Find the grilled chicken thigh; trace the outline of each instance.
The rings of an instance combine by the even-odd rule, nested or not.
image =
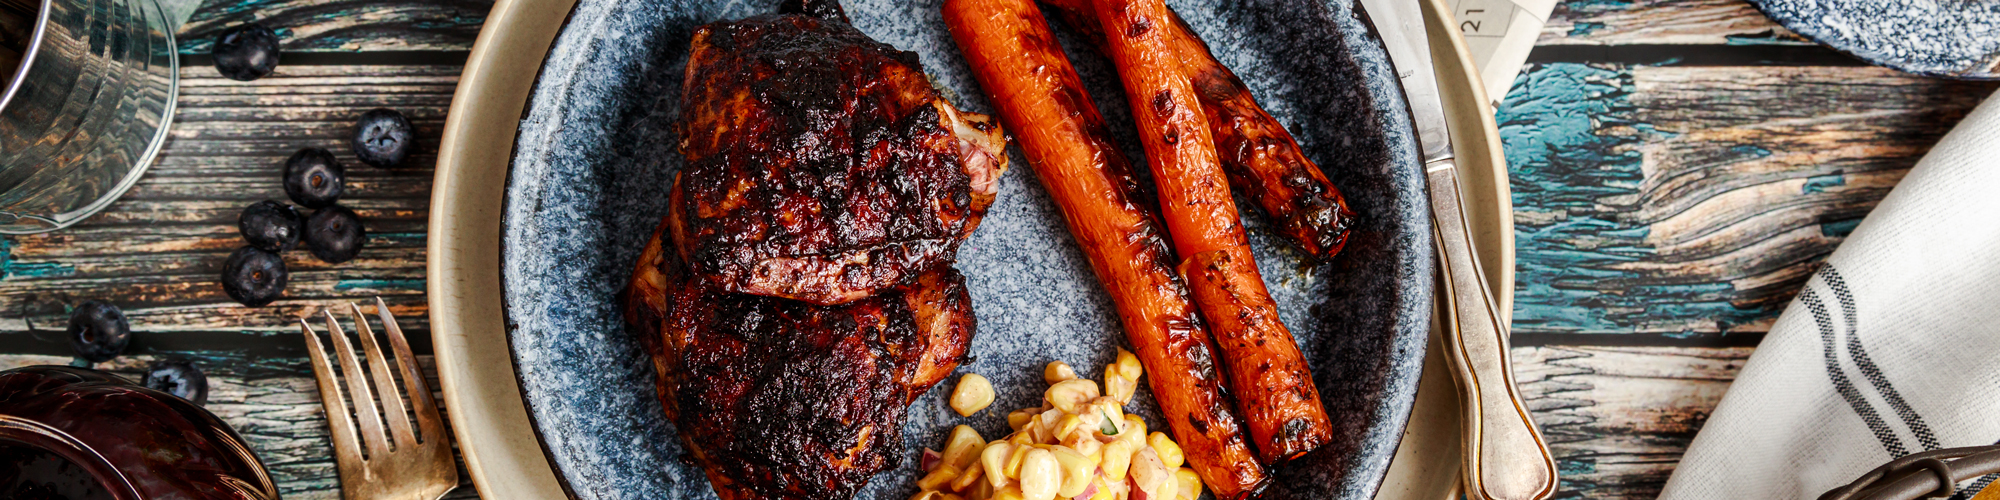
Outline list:
[[[697,278],[726,291],[794,299],[824,305],[846,304],[908,282],[953,260],[960,241],[969,234],[995,196],[997,178],[1006,167],[1001,127],[986,116],[957,110],[932,88],[914,55],[875,41],[848,25],[836,2],[811,0],[794,7],[815,15],[775,14],[703,26],[694,33],[682,101],[681,150],[687,161],[672,187],[668,220],[673,247]]]
[[[626,296],[626,315],[653,352],[661,400],[682,439],[722,500],[781,499],[843,500],[851,497],[871,476],[898,463],[903,418],[909,402],[949,374],[965,353],[975,324],[963,279],[950,265],[936,266],[907,285],[841,306],[820,306],[793,300],[714,291],[691,277],[657,234],[645,250]]]

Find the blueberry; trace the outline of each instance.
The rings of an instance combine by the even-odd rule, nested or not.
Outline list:
[[[279,252],[295,248],[303,233],[304,217],[293,206],[270,200],[265,200],[246,207],[239,217],[238,224],[239,230],[246,241],[252,246],[271,252]]]
[[[251,81],[269,75],[279,63],[279,41],[277,35],[270,29],[255,23],[247,23],[230,29],[222,33],[213,44],[212,55],[217,69],[223,76],[240,81]]]
[[[130,342],[131,336],[128,320],[118,307],[99,300],[90,300],[79,305],[72,311],[67,331],[74,349],[79,357],[93,363],[106,361],[118,356]]]
[[[352,259],[360,252],[365,240],[365,232],[361,219],[352,211],[338,204],[317,210],[307,221],[304,237],[307,246],[313,254],[321,260],[330,263],[340,263]]]
[[[321,148],[304,148],[293,155],[285,162],[283,184],[288,197],[294,202],[306,208],[319,208],[334,204],[344,192],[344,168],[328,150]]]
[[[143,386],[167,393],[199,405],[205,404],[208,393],[208,385],[206,377],[190,360],[162,360],[152,364],[144,374]]]
[[[223,287],[228,296],[245,306],[256,307],[266,305],[281,296],[288,280],[288,275],[284,262],[277,254],[246,245],[232,253],[225,262],[221,277]]]
[[[365,113],[357,123],[352,145],[357,156],[362,162],[381,168],[391,168],[401,166],[412,150],[413,127],[406,117],[399,112],[384,108],[378,108]]]

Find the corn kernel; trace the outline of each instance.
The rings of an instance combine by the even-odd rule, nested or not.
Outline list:
[[[1182,467],[1176,471],[1174,475],[1177,480],[1178,486],[1177,490],[1180,500],[1195,500],[1200,497],[1203,489],[1203,484],[1198,474],[1190,468]]]
[[[1143,437],[1147,435],[1147,427],[1144,421],[1138,415],[1130,414],[1124,415],[1125,426],[1118,437],[1122,439],[1130,437],[1138,437],[1143,445]]]
[[[1003,471],[1008,478],[1018,480],[1020,467],[1025,458],[1026,454],[1034,449],[1032,446],[1018,445],[1010,452],[1007,462]]]
[[[1027,424],[1034,414],[1026,411],[1015,411],[1008,414],[1007,419],[1010,428],[1014,430],[1020,430],[1023,426]]]
[[[968,373],[960,378],[949,399],[949,406],[963,417],[968,417],[986,408],[994,401],[994,390],[989,380],[980,375]]]
[[[979,480],[983,477],[983,467],[973,467],[965,470],[949,483],[950,489],[955,492],[967,492],[969,487],[976,482],[985,483]]]
[[[922,478],[918,480],[917,484],[921,490],[935,490],[939,489],[951,480],[956,478],[960,471],[956,468],[948,464],[940,464],[928,474]]]
[[[1061,468],[1053,453],[1038,448],[1030,450],[1024,458],[1019,474],[1022,492],[1025,500],[1053,500],[1061,484]]]
[[[1114,369],[1116,365],[1109,365],[1104,376],[1104,385],[1106,394],[1121,404],[1129,404],[1136,391],[1136,382],[1126,378]]]
[[[909,500],[936,500],[941,495],[940,492],[933,490],[920,490],[919,492],[911,496]]]
[[[1033,426],[1035,430],[1034,436],[1036,444],[1049,444],[1057,441],[1055,432],[1061,421],[1068,414],[1058,409],[1050,409],[1039,416],[1037,424]]]
[[[1064,413],[1079,413],[1082,406],[1101,395],[1098,385],[1092,381],[1081,379],[1072,379],[1052,385],[1045,393],[1045,400]]]
[[[1085,456],[1066,447],[1056,446],[1051,452],[1058,463],[1061,470],[1061,482],[1056,495],[1068,498],[1072,498],[1082,493],[1090,485],[1089,480],[1096,476],[1096,464],[1092,462]]]
[[[1165,434],[1160,432],[1153,432],[1148,436],[1147,443],[1155,452],[1167,469],[1175,469],[1184,464],[1184,457],[1181,448],[1169,437]]]
[[[1147,494],[1147,499],[1172,500],[1176,483],[1171,469],[1165,467],[1153,449],[1139,450],[1134,456],[1129,473],[1135,485]]]
[[[1115,498],[1115,494],[1101,476],[1091,479],[1096,490],[1088,500],[1111,500]]]
[[[1022,491],[1016,486],[1009,486],[995,490],[990,500],[1025,500]]]
[[[1081,427],[1081,419],[1076,415],[1064,415],[1052,429],[1053,441],[1062,441],[1075,432]]]
[[[1011,480],[1005,472],[1009,458],[1015,448],[1013,444],[1003,441],[996,441],[987,445],[980,453],[980,464],[984,472],[984,476],[993,487],[1005,487]]]
[[[1098,460],[1098,453],[1104,444],[1090,433],[1078,431],[1062,442],[1062,445],[1076,451],[1081,454],[1091,458],[1095,461]]]
[[[1073,368],[1069,365],[1060,361],[1052,361],[1045,366],[1044,373],[1044,379],[1047,384],[1053,385],[1060,382],[1077,378],[1077,376]]]
[[[1029,426],[1029,433],[1033,438],[1032,443],[1038,444],[1053,441],[1053,424],[1047,423],[1038,416],[1037,421]]]
[[[955,494],[949,493],[942,493],[937,500],[965,500],[960,496]]]
[[[951,465],[962,471],[969,467],[977,458],[979,452],[987,441],[974,429],[965,425],[959,425],[953,428],[942,453],[940,463]]]
[[[1140,362],[1134,354],[1120,347],[1117,351],[1117,359],[1116,363],[1122,376],[1128,380],[1136,381],[1140,379],[1143,373],[1143,368]]]
[[[1102,459],[1100,466],[1105,477],[1114,482],[1121,482],[1125,480],[1136,446],[1133,440],[1120,439],[1104,445],[1101,451]]]
[[[1013,444],[1017,446],[1033,444],[1033,434],[1032,432],[1033,424],[1030,424],[1022,429],[1011,435],[1005,441]]]
[[[964,492],[968,500],[990,500],[996,488],[988,481],[979,481],[974,483],[968,491]]]

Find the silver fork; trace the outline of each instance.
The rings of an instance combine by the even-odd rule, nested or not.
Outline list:
[[[374,305],[395,354],[406,387],[399,388],[359,305],[349,303],[368,363],[374,391],[354,356],[354,349],[330,309],[322,311],[353,403],[361,408],[351,414],[335,373],[316,333],[304,319],[300,320],[329,424],[344,498],[350,500],[400,499],[435,500],[457,486],[458,478],[448,438],[430,391],[403,334],[384,302],[377,296]],[[416,427],[414,431],[400,393],[406,393],[415,409]],[[385,415],[391,431],[386,435],[382,427]],[[360,421],[358,434],[350,414]],[[375,394],[381,393],[379,408]]]

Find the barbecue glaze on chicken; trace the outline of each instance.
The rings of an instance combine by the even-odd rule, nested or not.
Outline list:
[[[963,277],[951,266],[957,249],[995,198],[997,179],[1006,166],[1003,133],[987,116],[958,111],[932,88],[913,54],[876,42],[852,28],[835,0],[787,0],[779,13],[702,26],[693,37],[682,100],[681,149],[686,162],[669,191],[669,211],[649,242],[623,295],[626,319],[654,359],[658,395],[682,442],[723,500],[846,500],[876,474],[901,462],[903,420],[909,403],[951,373],[968,349],[975,321]]]
[[[657,233],[644,251],[626,295],[626,316],[655,359],[658,395],[684,443],[722,500],[781,499],[841,500],[849,498],[875,474],[898,464],[903,420],[908,403],[948,375],[965,355],[975,323],[962,276],[948,264],[923,273],[911,284],[841,306],[820,306],[793,300],[718,292],[692,278]]]
[[[836,2],[811,0],[797,7],[816,15],[772,14],[702,26],[693,37],[682,101],[681,150],[687,161],[672,188],[668,221],[675,250],[697,278],[725,291],[796,299],[823,305],[845,304],[903,284],[953,261],[959,243],[973,229],[996,193],[996,180],[1005,167],[1004,138],[998,125],[986,116],[958,111],[932,88],[914,54],[875,41],[848,25]]]

